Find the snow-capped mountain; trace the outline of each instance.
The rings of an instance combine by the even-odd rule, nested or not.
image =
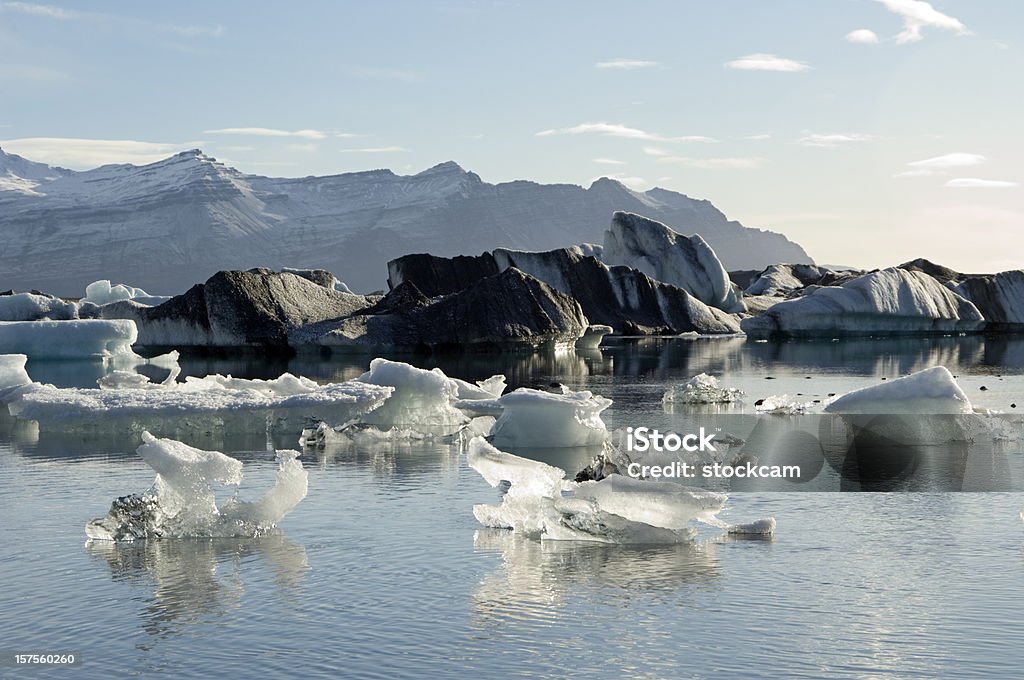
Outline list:
[[[97,279],[124,281],[153,293],[179,293],[219,270],[285,266],[328,269],[358,291],[384,287],[387,260],[405,254],[424,251],[439,255],[474,254],[500,247],[543,250],[585,242],[599,242],[615,210],[634,212],[659,220],[685,234],[701,233],[729,269],[758,269],[775,262],[812,262],[803,249],[779,234],[745,227],[728,219],[709,202],[662,189],[636,193],[613,179],[598,179],[588,188],[566,184],[544,185],[524,180],[492,185],[450,161],[413,175],[402,176],[383,170],[291,179],[246,175],[194,149],[145,166],[109,165],[81,172],[48,166],[0,151],[0,230],[4,245],[0,255],[0,289],[38,289],[62,295],[81,295],[86,284]]]

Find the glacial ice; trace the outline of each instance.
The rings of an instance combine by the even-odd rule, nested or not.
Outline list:
[[[116,498],[107,515],[87,523],[85,528],[88,538],[96,540],[121,541],[150,538],[218,537],[254,537],[268,532],[307,495],[308,474],[303,468],[297,451],[278,451],[275,456],[279,466],[275,485],[256,501],[245,501],[234,498],[217,507],[214,484],[238,486],[242,480],[242,463],[220,452],[200,450],[170,439],[159,439],[147,432],[142,432],[143,443],[136,451],[157,474],[152,487],[145,493]]]
[[[802,337],[848,335],[938,333],[975,331],[980,328],[984,321],[977,307],[924,273],[896,268],[890,268],[863,275],[837,286],[827,286],[815,288],[802,297],[783,301],[772,306],[760,315],[743,319],[740,326],[752,338],[761,338],[777,335]]]
[[[23,354],[0,354],[0,401],[4,401],[9,391],[32,382],[25,368],[28,357]]]
[[[744,395],[743,391],[736,388],[724,388],[720,387],[716,378],[701,372],[682,385],[671,386],[663,395],[663,402],[668,403],[695,404],[706,404],[731,403],[740,400]]]
[[[468,422],[469,417],[453,405],[459,399],[460,383],[446,376],[440,369],[425,370],[403,363],[376,357],[370,364],[370,370],[357,379],[360,383],[387,387],[392,390],[390,396],[377,408],[361,416],[360,422],[384,430],[393,428],[414,430],[422,433],[442,435],[452,434]],[[471,386],[461,380],[463,392],[468,392]],[[490,392],[480,388],[488,397],[492,396]],[[491,388],[496,390],[496,383],[490,383]]]
[[[700,235],[688,237],[678,233],[661,223],[632,213],[618,211],[613,214],[611,225],[605,233],[602,260],[608,265],[623,265],[637,269],[656,280],[674,285],[686,291],[704,303],[730,313],[745,311],[739,290],[733,286],[725,269],[715,252]]]
[[[181,433],[214,429],[272,429],[297,428],[305,417],[316,417],[335,422],[344,422],[383,403],[394,389],[351,380],[322,386],[309,379],[286,374],[272,380],[252,380],[216,375],[201,378],[189,377],[183,382],[147,383],[131,378],[125,373],[113,373],[100,388],[63,388],[33,382],[0,392],[12,415],[22,420],[38,421],[42,430],[76,429],[105,430],[146,427],[156,431]],[[5,364],[17,363],[8,359]]]
[[[859,389],[833,399],[823,407],[826,413],[850,414],[916,414],[929,415],[974,413],[969,399],[946,367],[935,366],[898,379]]]
[[[0,321],[34,321],[46,319],[55,320],[68,320],[78,318],[78,305],[61,299],[32,293],[17,293],[8,295],[0,295]]]
[[[134,322],[130,320],[83,319],[79,320],[49,320],[0,322],[0,354],[24,354],[34,359],[110,358],[120,356],[135,356],[131,348],[137,338],[137,330]]]
[[[612,404],[611,400],[588,391],[570,392],[559,394],[527,388],[521,388],[496,399],[502,411],[491,432],[491,438],[495,445],[510,448],[548,447],[553,448],[583,447],[601,445],[606,439],[608,432],[600,414]]]
[[[99,306],[124,300],[132,300],[140,304],[148,306],[154,306],[170,300],[171,296],[152,296],[143,289],[124,284],[118,284],[112,285],[110,280],[98,280],[86,286],[85,295],[81,301],[89,302]]]
[[[692,540],[696,532],[688,525],[695,520],[730,530],[759,528],[763,534],[774,530],[774,519],[769,518],[747,525],[730,525],[716,518],[728,498],[724,494],[667,482],[655,482],[614,474],[597,481],[577,482],[566,480],[562,469],[501,451],[479,436],[470,442],[467,458],[470,467],[478,471],[492,487],[508,485],[500,505],[476,505],[473,509],[474,515],[484,526],[508,529],[545,540],[574,540],[610,543],[677,543]]]

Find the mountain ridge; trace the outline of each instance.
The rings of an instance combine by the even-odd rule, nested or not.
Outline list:
[[[63,295],[79,295],[90,281],[106,278],[126,282],[154,293],[177,293],[223,269],[247,269],[255,266],[325,268],[360,291],[382,287],[387,277],[386,261],[416,251],[441,255],[474,254],[500,247],[541,251],[600,239],[615,209],[636,212],[662,222],[685,234],[701,233],[730,269],[753,269],[777,262],[812,262],[803,248],[774,232],[750,228],[730,220],[709,201],[659,188],[637,193],[614,179],[600,178],[586,188],[571,184],[543,184],[524,179],[492,184],[453,161],[442,162],[413,175],[397,175],[390,168],[301,178],[275,178],[241,172],[194,148],[145,165],[111,164],[80,172],[38,163],[0,149],[0,230],[7,244],[0,256],[0,287],[21,290],[35,288]]]

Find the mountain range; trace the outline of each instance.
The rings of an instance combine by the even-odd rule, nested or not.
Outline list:
[[[711,245],[728,269],[760,269],[772,263],[812,263],[804,249],[777,233],[747,227],[729,219],[709,202],[659,188],[640,193],[605,177],[587,187],[519,181],[493,184],[449,161],[407,177],[382,169],[320,177],[274,178],[242,173],[195,149],[146,165],[114,164],[79,172],[35,162],[0,150],[0,288],[35,289],[66,296],[81,295],[88,283],[101,278],[131,284],[154,294],[177,294],[219,270],[264,267],[327,268],[354,290],[369,291],[385,286],[388,260],[408,253],[427,252],[438,255],[476,254],[499,247],[526,250],[545,250],[586,242],[600,242],[615,210],[644,214],[686,234],[699,233]]]

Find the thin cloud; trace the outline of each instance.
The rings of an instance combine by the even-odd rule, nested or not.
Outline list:
[[[858,29],[848,33],[845,37],[847,41],[853,44],[879,44],[879,39],[876,33],[868,29]]]
[[[788,72],[802,72],[812,68],[806,63],[766,53],[753,53],[725,63],[725,67],[741,70]]]
[[[4,149],[32,160],[49,164],[76,169],[86,169],[113,163],[128,163],[140,165],[156,162],[174,153],[192,148],[189,144],[162,143],[131,140],[83,139],[77,138],[46,138],[38,137],[7,140],[0,142]]]
[[[761,141],[768,140],[772,138],[772,134],[756,134],[754,135],[749,135],[745,137],[746,140],[757,141]]]
[[[329,135],[325,132],[313,129],[304,129],[291,131],[280,129],[260,127],[233,127],[208,130],[204,130],[204,134],[238,135],[262,137],[295,137],[307,139],[321,140],[326,138]]]
[[[615,59],[613,60],[596,62],[594,66],[599,69],[632,70],[659,66],[660,62],[647,60],[625,59]]]
[[[658,162],[672,163],[700,169],[716,170],[723,169],[739,169],[743,170],[758,169],[766,163],[765,159],[758,157],[709,158],[694,158],[669,156],[659,158]]]
[[[403,153],[410,152],[410,149],[399,146],[386,146],[382,147],[369,147],[348,149],[344,149],[339,152],[343,153]]]
[[[941,175],[947,174],[950,169],[975,166],[985,163],[988,159],[983,155],[970,153],[957,152],[931,158],[907,163],[909,169],[896,174],[895,177],[917,177]]]
[[[801,145],[810,147],[827,148],[833,148],[852,143],[857,143],[869,141],[875,138],[871,135],[859,133],[834,133],[832,134],[808,134],[798,140]]]
[[[625,165],[628,164],[624,161],[614,159],[606,158],[595,158],[591,161],[598,164],[611,165]]]
[[[12,2],[3,2],[2,7],[6,9],[27,14],[63,21],[76,19],[82,16],[79,12],[49,5],[24,2]]]
[[[929,3],[922,0],[877,0],[891,12],[901,17],[903,21],[904,29],[894,38],[898,44],[905,44],[919,41],[923,38],[922,29],[926,28],[933,28],[951,31],[960,35],[967,35],[972,34],[961,21],[938,11]]]
[[[583,123],[574,127],[544,130],[535,134],[539,137],[561,135],[582,135],[586,134],[639,140],[665,142],[693,142],[710,143],[718,141],[710,137],[694,135],[686,136],[669,137],[622,125],[603,122]]]
[[[957,188],[1014,188],[1019,186],[1018,182],[999,180],[991,180],[975,178],[958,178],[952,179],[945,183],[944,187]]]
[[[670,152],[664,149],[659,148],[655,147],[644,147],[643,151],[646,155],[659,157],[664,156],[670,155]]]

